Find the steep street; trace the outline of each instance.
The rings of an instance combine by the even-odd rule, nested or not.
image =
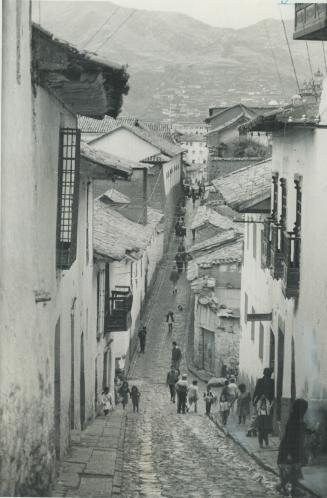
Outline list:
[[[133,414],[131,404],[127,408],[127,420],[125,437],[122,492],[123,498],[150,497],[229,497],[272,497],[278,495],[273,489],[278,480],[273,475],[262,470],[214,425],[204,414],[204,404],[201,399],[205,386],[199,382],[200,397],[198,414],[177,415],[175,404],[170,403],[168,387],[164,384],[170,364],[171,344],[174,339],[181,346],[183,353],[181,372],[187,372],[185,353],[187,346],[187,317],[188,285],[183,274],[179,282],[178,297],[172,296],[169,278],[171,263],[176,247],[176,242],[172,242],[168,259],[158,276],[157,283],[147,308],[146,322],[148,330],[148,336],[145,355],[138,354],[130,372],[129,385],[137,384],[141,392],[140,414]],[[164,316],[170,308],[174,311],[176,319],[172,335],[168,334]],[[187,380],[192,381],[194,377],[189,372]],[[183,305],[183,311],[176,310],[178,305]]]

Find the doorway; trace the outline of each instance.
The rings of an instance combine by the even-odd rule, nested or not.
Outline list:
[[[61,388],[60,365],[60,317],[56,323],[55,332],[54,355],[54,422],[55,444],[55,451],[57,460],[61,459],[60,458],[60,438],[61,430],[60,432],[61,420]]]
[[[278,339],[277,362],[277,378],[276,401],[276,415],[277,421],[281,421],[281,409],[283,390],[283,383],[284,361],[284,335],[281,329],[279,327],[278,332]]]
[[[85,426],[85,373],[84,352],[84,335],[83,331],[81,335],[80,352],[80,421],[81,429],[83,430]]]
[[[275,337],[272,329],[270,329],[270,340],[269,359],[269,367],[273,373],[275,370]]]

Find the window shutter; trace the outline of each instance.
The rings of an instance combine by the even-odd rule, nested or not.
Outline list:
[[[78,215],[79,189],[80,157],[80,130],[64,128],[60,130],[59,143],[58,189],[57,218],[57,268],[62,269],[69,269],[76,259],[77,243]]]

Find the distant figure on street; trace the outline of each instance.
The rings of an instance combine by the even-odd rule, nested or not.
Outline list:
[[[221,377],[226,378],[227,376],[227,366],[224,364],[223,363],[221,370]]]
[[[173,344],[171,360],[172,360],[171,362],[174,368],[174,369],[179,371],[180,367],[181,357],[182,359],[182,353],[180,348],[178,347],[176,342],[175,341],[171,344]]]
[[[175,224],[175,235],[177,239],[179,237],[180,229],[180,224],[178,219]]]
[[[179,279],[179,273],[178,273],[175,265],[174,265],[169,278],[173,285],[173,295],[176,294],[177,294],[177,283]]]
[[[108,387],[105,387],[104,391],[102,393],[102,402],[104,415],[107,416],[112,409],[113,411],[113,401]]]
[[[168,325],[168,333],[171,333],[173,328],[174,318],[174,314],[171,310],[167,313],[166,317],[166,321]]]
[[[197,403],[199,396],[197,384],[198,382],[197,380],[193,380],[192,384],[189,388],[188,395],[188,400],[190,408],[191,408],[192,404],[194,404],[194,412],[197,413]]]
[[[272,432],[272,407],[274,399],[274,381],[275,380],[271,379],[272,371],[270,368],[265,368],[263,372],[263,377],[258,379],[255,388],[253,396],[253,405],[256,407],[259,399],[264,395],[269,402],[270,406],[269,425],[270,424],[269,432]]]
[[[263,440],[265,443],[267,447],[269,443],[269,439],[268,437],[270,429],[270,418],[271,404],[264,394],[263,394],[256,404],[257,414],[257,418],[258,438],[260,447],[263,448]]]
[[[145,349],[146,337],[147,331],[146,326],[141,326],[141,327],[139,330],[138,334],[140,345],[140,352],[144,354],[145,353]]]
[[[286,496],[288,494],[286,487],[290,482],[291,486],[291,497],[307,496],[299,487],[299,481],[302,477],[301,467],[307,463],[305,452],[305,434],[315,432],[307,428],[303,420],[308,407],[307,401],[303,399],[296,399],[293,405],[286,425],[285,432],[280,444],[277,461],[280,474],[280,483],[276,489]]]
[[[204,397],[206,414],[208,416],[210,415],[212,404],[216,401],[216,397],[212,392],[209,385],[207,385],[206,390],[203,397]]]
[[[139,402],[141,394],[137,386],[135,385],[133,385],[130,392],[130,396],[132,401],[133,411],[134,412],[139,412]]]
[[[124,380],[119,390],[119,393],[122,401],[123,409],[125,409],[125,407],[128,403],[128,394],[130,394],[129,386],[127,380]]]
[[[239,424],[243,423],[244,425],[246,421],[246,419],[250,414],[250,407],[251,397],[249,392],[247,392],[245,384],[240,384],[238,390],[239,388],[239,394],[237,400],[237,412],[239,420]]]
[[[227,396],[225,394],[221,393],[219,401],[219,410],[221,418],[222,424],[224,427],[227,423],[228,418],[230,411],[230,403]]]
[[[184,415],[186,412],[186,405],[188,389],[187,375],[183,374],[181,379],[176,383],[177,399],[177,413],[181,414],[181,411]]]
[[[228,400],[230,404],[230,409],[232,412],[233,414],[234,410],[234,405],[239,393],[238,388],[236,384],[235,379],[232,377],[231,376],[228,386]]]
[[[229,381],[227,378],[224,382],[224,385],[222,390],[222,394],[224,394],[229,400]]]
[[[197,197],[194,189],[192,189],[192,198],[193,208],[195,207],[196,199]]]
[[[192,230],[191,228],[192,234],[192,241],[194,242],[195,241],[196,231],[194,227]]]
[[[175,403],[176,392],[176,388],[175,385],[178,380],[178,374],[176,370],[175,370],[173,366],[171,366],[171,368],[167,375],[167,377],[166,382],[169,388],[171,402]]]
[[[175,256],[176,266],[177,264],[177,270],[179,274],[181,274],[183,270],[183,257],[181,253],[179,252],[177,252]]]
[[[178,247],[178,252],[183,254],[185,251],[185,247],[183,243],[184,242],[181,242]]]

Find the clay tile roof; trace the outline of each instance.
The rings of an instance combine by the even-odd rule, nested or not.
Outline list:
[[[207,239],[201,242],[196,243],[191,246],[188,250],[188,252],[193,254],[197,253],[199,256],[206,253],[214,250],[227,244],[233,243],[241,237],[240,233],[231,229],[223,232]]]
[[[153,234],[163,215],[160,211],[150,208],[149,207],[147,216],[148,222],[146,225],[139,224],[130,220],[104,202],[96,200],[94,204],[94,216],[93,245],[95,254],[101,257],[119,261],[129,256],[136,259],[139,259],[149,244]]]
[[[74,113],[92,117],[99,119],[107,114],[116,118],[122,106],[123,95],[127,95],[129,88],[127,83],[129,77],[124,66],[102,59],[96,54],[85,50],[81,50],[67,42],[58,38],[38,25],[33,24],[32,34],[33,60],[33,76],[36,82],[53,94]]]
[[[207,250],[204,255],[200,255],[193,260],[197,264],[201,267],[202,266],[222,264],[227,264],[238,263],[242,261],[243,249],[243,238],[238,238],[228,242],[221,246],[212,250]]]
[[[127,178],[131,175],[134,167],[142,167],[142,165],[138,163],[113,155],[109,153],[92,148],[87,144],[81,141],[81,168],[86,170],[86,172],[90,174],[90,176],[98,179],[105,178],[113,174]]]
[[[196,229],[208,224],[212,225],[223,230],[235,229],[235,226],[230,218],[222,215],[213,209],[205,205],[203,206],[199,206],[193,218],[190,228],[192,229]]]
[[[98,199],[104,202],[110,202],[114,204],[130,204],[130,198],[113,188],[111,188],[102,194]]]
[[[218,179],[212,180],[214,187],[222,196],[227,205],[236,210],[241,211],[271,197],[270,196],[271,184],[271,167],[272,161],[270,157],[269,159],[260,162],[240,169]]]

